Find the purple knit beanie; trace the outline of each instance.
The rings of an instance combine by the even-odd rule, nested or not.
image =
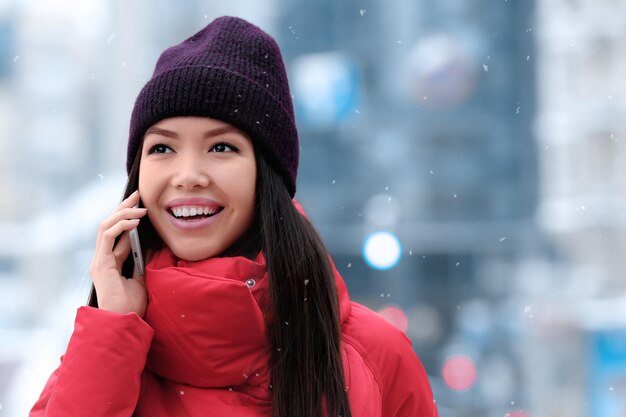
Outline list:
[[[215,118],[238,127],[250,136],[255,147],[282,177],[291,196],[295,196],[299,152],[298,137],[289,87],[285,68],[279,47],[271,36],[245,20],[233,17],[220,17],[185,41],[164,51],[159,58],[152,77],[139,93],[132,113],[127,154],[127,172],[131,168],[143,136],[148,128],[162,119],[179,116],[199,116]]]

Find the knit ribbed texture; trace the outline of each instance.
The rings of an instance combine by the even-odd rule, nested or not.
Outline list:
[[[158,60],[152,77],[140,92],[135,104],[131,118],[126,168],[130,171],[142,137],[150,126],[165,118],[181,116],[200,116],[218,119],[240,128],[250,136],[256,149],[261,152],[282,177],[292,197],[295,195],[299,152],[298,139],[291,96],[284,64],[279,47],[271,36],[245,20],[233,17],[222,17],[213,21],[203,29],[183,42],[164,51]]]

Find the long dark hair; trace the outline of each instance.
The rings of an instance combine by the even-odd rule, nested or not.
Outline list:
[[[266,261],[269,280],[270,312],[268,322],[268,330],[271,346],[270,362],[274,417],[300,416],[305,417],[322,417],[325,409],[329,417],[351,417],[341,357],[341,337],[338,296],[334,278],[327,251],[320,237],[306,217],[297,210],[279,174],[268,164],[263,156],[255,149],[257,172],[255,219],[251,229],[235,248],[228,251],[228,255],[250,253],[262,250]],[[140,222],[139,230],[142,246],[157,249],[162,243],[147,217]],[[124,199],[138,188],[139,161],[142,150],[140,145],[124,192]],[[132,276],[132,258],[128,257],[121,271],[124,276]],[[89,306],[97,307],[97,297],[93,285],[89,300]]]

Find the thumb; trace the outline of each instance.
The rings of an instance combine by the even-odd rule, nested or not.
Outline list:
[[[132,279],[143,286],[145,286],[145,276],[143,275],[139,275],[136,270],[135,268],[133,271]],[[145,275],[145,270],[144,273]]]

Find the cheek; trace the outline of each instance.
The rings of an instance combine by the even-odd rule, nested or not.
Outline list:
[[[140,196],[141,200],[145,202],[149,195],[147,184],[145,182],[145,178],[147,177],[140,172],[138,180],[138,187],[140,194]]]
[[[245,211],[248,217],[252,218],[254,214],[254,209],[256,197],[256,170],[254,166],[248,167],[244,175],[240,170],[239,175],[235,177],[235,182],[238,193],[238,199],[242,207]]]
[[[149,164],[144,164],[146,165],[142,165],[139,171],[138,186],[140,194],[140,197],[145,206],[147,206],[153,203],[155,191],[154,190],[156,186],[157,178],[154,174],[150,168]]]

